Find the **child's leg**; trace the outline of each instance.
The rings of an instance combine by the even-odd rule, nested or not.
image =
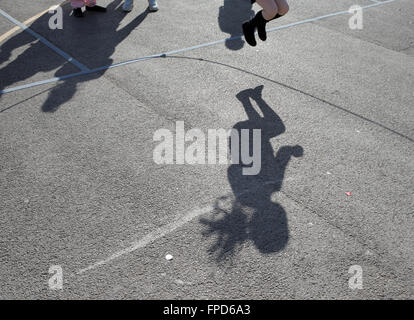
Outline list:
[[[96,5],[96,0],[84,0],[84,1],[86,5],[87,6],[91,7]]]
[[[256,42],[254,34],[256,29],[258,29],[259,38],[264,41],[266,38],[265,23],[277,15],[278,9],[276,2],[273,0],[255,0],[263,9],[257,13],[255,17],[249,21],[243,23],[242,27],[244,36],[247,43],[252,46],[256,46]]]
[[[243,24],[243,33],[247,42],[254,47],[256,45],[256,41],[254,38],[254,33],[257,27],[259,38],[264,41],[265,41],[267,37],[266,32],[266,23],[271,20],[276,19],[282,16],[288,12],[289,8],[286,0],[255,0],[264,10],[259,11],[253,19]]]
[[[278,12],[279,8],[275,0],[257,0],[257,3],[264,9],[257,13],[255,17],[250,21],[250,26],[246,25],[243,29],[245,36],[246,41],[251,45],[254,46],[255,41],[253,40],[254,36],[254,29],[258,28],[257,29],[259,38],[263,41],[267,40],[266,29],[266,23],[269,21],[278,17]]]
[[[285,15],[289,10],[289,6],[286,0],[275,0],[278,8],[278,14],[281,16]]]
[[[96,5],[96,0],[84,0],[86,5],[86,10],[89,11],[102,12],[106,12],[106,9],[107,8]]]
[[[71,0],[71,5],[73,9],[73,16],[79,18],[83,17],[83,15],[82,8],[85,4],[84,0]]]
[[[82,8],[85,4],[83,0],[71,0],[71,4],[72,8]]]
[[[266,24],[270,21],[281,17],[287,13],[289,9],[289,7],[286,0],[256,0],[259,2],[263,1],[263,10],[257,13],[256,16],[257,23],[256,23],[258,31],[259,38],[264,41],[267,39],[266,30]],[[274,4],[271,3],[274,2]]]
[[[275,0],[256,0],[257,3],[263,8],[262,13],[264,19],[268,21],[272,20],[278,13],[279,8]]]

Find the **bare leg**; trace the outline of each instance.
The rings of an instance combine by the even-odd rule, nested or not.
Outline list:
[[[272,19],[277,15],[278,11],[278,6],[275,0],[256,0],[257,3],[263,8],[262,13],[264,19],[268,21]]]
[[[286,0],[275,0],[276,3],[278,8],[278,14],[282,16],[286,14],[289,10],[289,6]]]
[[[289,6],[286,0],[256,0],[256,1],[263,9],[262,15],[267,21],[271,20],[276,17],[277,14],[281,16],[285,15],[289,10]]]
[[[266,30],[266,23],[269,21],[280,17],[287,13],[289,9],[289,7],[286,0],[255,0],[264,10],[259,11],[253,19],[249,21],[244,23],[242,27],[246,42],[252,46],[256,46],[256,41],[254,35],[255,30],[257,29],[259,37],[263,42],[267,39]]]

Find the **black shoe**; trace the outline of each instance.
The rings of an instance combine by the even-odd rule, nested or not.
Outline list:
[[[254,19],[251,20],[244,23],[243,23],[242,27],[245,40],[250,46],[256,46],[257,42],[256,42],[254,33],[256,28]]]
[[[73,12],[73,16],[75,17],[79,17],[78,18],[85,16],[84,15],[81,8],[74,8],[72,12]]]
[[[108,10],[104,7],[98,6],[99,5],[95,5],[90,7],[88,6],[86,6],[86,10],[89,11],[101,12],[105,12]]]
[[[254,19],[256,22],[257,27],[258,31],[258,35],[259,37],[262,41],[266,41],[267,37],[266,30],[266,26],[267,20],[265,20],[262,14],[262,11],[259,11],[256,15]]]

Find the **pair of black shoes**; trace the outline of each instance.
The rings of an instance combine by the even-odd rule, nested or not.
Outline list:
[[[255,32],[257,28],[259,38],[263,41],[267,40],[266,28],[266,24],[268,21],[263,17],[262,12],[263,11],[259,11],[255,16],[254,18],[247,22],[243,23],[242,27],[244,36],[247,43],[252,46],[256,46],[257,44],[255,37]]]
[[[106,8],[96,5],[94,6],[90,6],[92,7],[86,6],[85,9],[86,7],[86,11],[105,12],[106,12]],[[84,16],[83,12],[81,8],[74,8],[73,11],[73,16],[76,17],[82,17]]]

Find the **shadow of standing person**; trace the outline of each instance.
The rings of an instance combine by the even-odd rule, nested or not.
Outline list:
[[[144,21],[149,12],[148,8],[125,26],[118,30],[118,28],[126,15],[124,12],[113,12],[122,2],[122,0],[115,0],[109,4],[105,15],[91,15],[81,19],[76,19],[70,26],[71,30],[65,32],[72,34],[78,34],[77,38],[73,39],[75,47],[80,48],[85,47],[80,53],[83,57],[90,58],[92,67],[105,66],[110,66],[113,62],[112,55],[119,44],[128,37],[130,33]],[[108,70],[103,68],[103,70],[79,77],[68,80],[59,84],[51,90],[47,99],[42,107],[42,112],[55,112],[59,106],[68,101],[74,96],[80,83],[99,78]],[[58,77],[69,73],[65,70],[66,66],[61,66],[63,67],[56,72],[55,76]],[[100,30],[84,34],[84,30],[94,26]]]
[[[256,175],[245,175],[242,170],[247,167],[244,163],[230,165],[228,169],[228,178],[233,193],[233,197],[223,197],[217,200],[211,219],[203,219],[199,221],[207,227],[203,234],[207,236],[217,236],[217,240],[209,250],[211,254],[216,254],[216,260],[219,262],[232,257],[235,253],[249,239],[261,253],[268,254],[278,252],[286,246],[289,237],[288,224],[284,208],[279,204],[272,201],[271,197],[273,193],[281,190],[286,168],[291,157],[300,157],[304,154],[301,146],[284,146],[280,148],[275,157],[270,139],[285,132],[285,126],[280,118],[262,98],[263,85],[253,89],[248,89],[240,92],[236,96],[243,106],[249,119],[238,123],[233,128],[240,134],[241,130],[246,129],[252,130],[261,129],[261,171]],[[263,117],[255,110],[251,100],[255,101],[260,109]],[[253,139],[250,133],[249,140],[249,150],[252,150]]]
[[[218,22],[221,30],[229,34],[230,38],[241,35],[242,31],[241,27],[243,22],[250,19],[254,12],[252,8],[251,0],[224,0],[223,6],[219,8]],[[231,50],[239,50],[243,48],[245,41],[241,38],[232,40],[228,39],[227,38],[225,43],[226,47]]]
[[[90,68],[112,65],[113,61],[112,56],[117,46],[129,36],[131,32],[141,24],[149,13],[148,8],[123,27],[119,28],[126,15],[119,7],[123,0],[114,0],[108,5],[106,14],[87,12],[84,18],[80,19],[70,16],[72,9],[69,3],[63,4],[62,9],[64,18],[62,30],[50,30],[49,25],[50,14],[45,14],[31,24],[30,28],[61,48],[68,51],[75,58]],[[11,86],[15,83],[31,78],[39,73],[44,73],[56,70],[54,76],[58,77],[79,72],[71,63],[60,58],[49,48],[35,38],[25,32],[20,32],[2,44],[0,54],[0,64],[5,64],[0,71],[0,90]],[[100,77],[105,73],[106,69],[58,83],[50,90],[47,98],[40,109],[44,112],[54,112],[63,104],[71,99],[76,92],[80,84]],[[8,62],[14,50],[27,46],[14,60]]]

